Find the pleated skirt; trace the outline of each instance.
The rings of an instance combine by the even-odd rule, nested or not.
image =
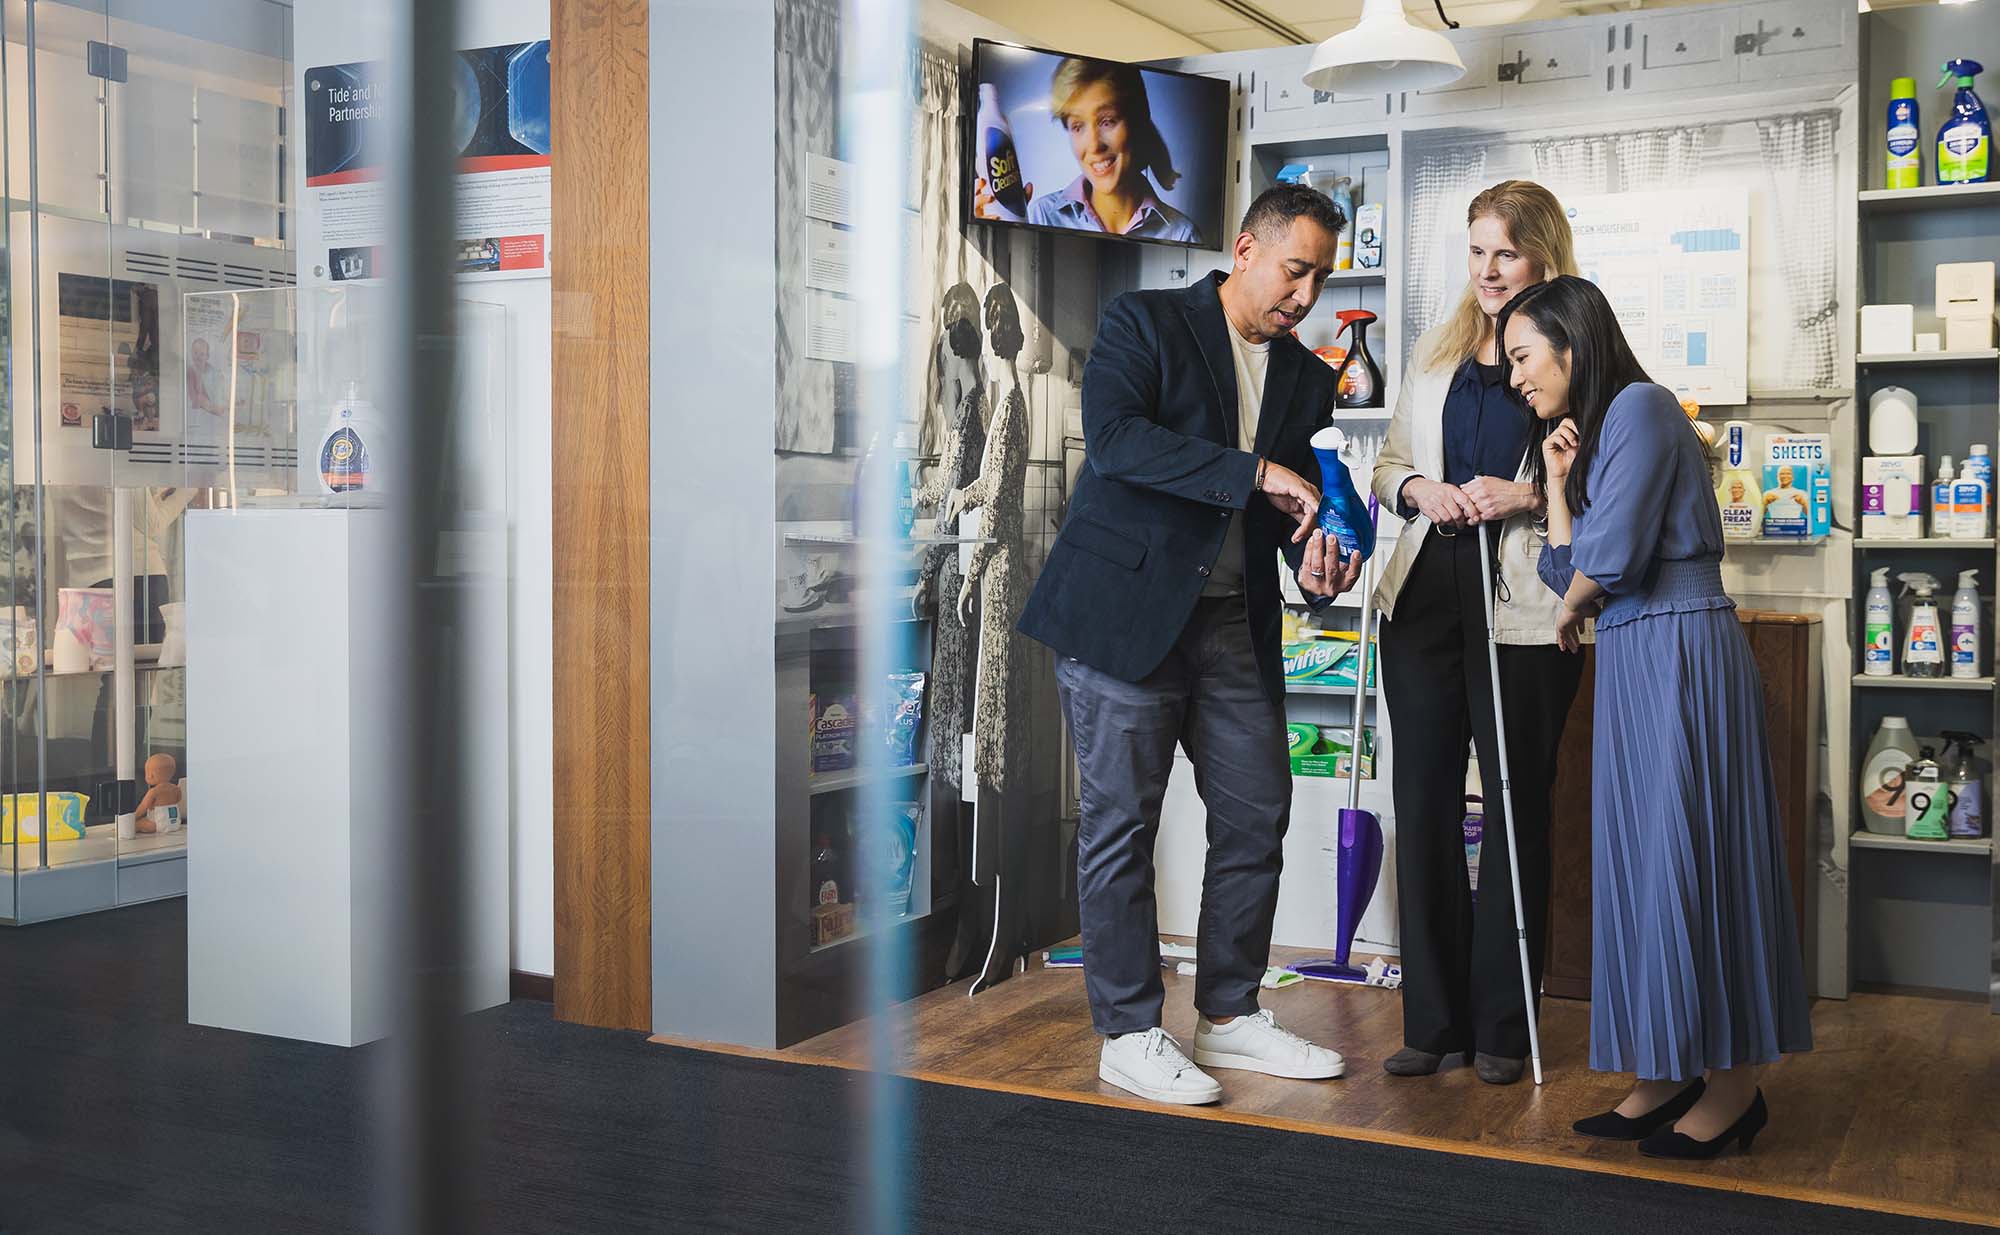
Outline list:
[[[1757,668],[1733,609],[1653,614],[1600,630],[1597,642],[1593,761],[1593,988],[1590,1063],[1595,1070],[1635,1073],[1640,1079],[1687,1080],[1711,1069],[1762,1064],[1811,1048],[1812,1036]]]

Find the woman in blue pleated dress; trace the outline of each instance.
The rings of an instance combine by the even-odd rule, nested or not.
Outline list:
[[[1577,652],[1586,619],[1597,617],[1593,766],[1593,984],[1590,1064],[1596,1070],[1636,1073],[1637,1085],[1616,1109],[1576,1123],[1580,1134],[1639,1141],[1641,1152],[1658,1157],[1709,1158],[1737,1144],[1747,1151],[1769,1116],[1757,1079],[1760,1066],[1811,1047],[1811,1030],[1767,741],[1759,673],[1719,574],[1723,542],[1703,445],[1672,392],[1650,381],[1632,353],[1606,299],[1593,283],[1568,275],[1523,291],[1498,321],[1512,383],[1546,427],[1541,460],[1548,497],[1548,536],[1538,573],[1564,599],[1556,633],[1561,646]]]

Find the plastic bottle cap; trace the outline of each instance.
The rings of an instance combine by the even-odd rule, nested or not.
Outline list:
[[[1892,99],[1915,98],[1915,79],[1910,77],[1896,77],[1891,83]]]
[[[1976,581],[1977,569],[1969,569],[1960,572],[1959,583],[1960,588],[1976,587]]]

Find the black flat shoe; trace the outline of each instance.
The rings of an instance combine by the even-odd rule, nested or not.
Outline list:
[[[1579,1120],[1573,1124],[1573,1130],[1580,1134],[1601,1139],[1638,1142],[1663,1126],[1669,1126],[1689,1111],[1705,1092],[1705,1081],[1698,1077],[1677,1095],[1639,1117],[1625,1117],[1614,1110]]]
[[[1522,1078],[1526,1060],[1509,1058],[1477,1053],[1475,1060],[1475,1069],[1480,1080],[1488,1084],[1507,1085],[1518,1082]]]
[[[1768,1122],[1768,1109],[1760,1088],[1751,1105],[1738,1120],[1716,1138],[1708,1141],[1698,1141],[1667,1126],[1647,1137],[1639,1145],[1640,1152],[1649,1157],[1694,1160],[1704,1160],[1716,1158],[1732,1143],[1739,1144],[1743,1152],[1748,1153],[1755,1138]]]
[[[1421,1051],[1414,1048],[1405,1047],[1384,1061],[1384,1070],[1391,1075],[1406,1077],[1425,1076],[1434,1074],[1443,1062],[1444,1056]]]

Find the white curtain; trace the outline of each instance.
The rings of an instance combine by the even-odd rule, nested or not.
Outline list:
[[[1536,179],[1558,196],[1642,191],[1689,184],[1701,171],[1707,129],[1691,126],[1664,129],[1539,140],[1532,144]]]
[[[1488,153],[1485,144],[1460,143],[1414,152],[1407,196],[1409,201],[1406,246],[1409,256],[1405,277],[1404,314],[1407,325],[1403,340],[1406,359],[1418,336],[1437,323],[1444,311],[1446,290],[1456,285],[1450,255],[1463,252],[1462,222],[1471,198],[1484,188]]]
[[[1838,277],[1833,226],[1837,156],[1835,145],[1837,113],[1826,111],[1757,121],[1758,137],[1776,211],[1784,282],[1792,313],[1783,380],[1786,386],[1807,389],[1831,389],[1840,383],[1836,351],[1838,339]]]
[[[805,357],[809,294],[806,288],[805,172],[808,154],[834,155],[838,107],[839,9],[831,0],[783,0],[777,5],[776,124],[775,156],[777,184],[776,269],[776,371],[778,391],[775,439],[776,450],[822,454],[834,451],[838,374],[835,364]],[[728,289],[707,289],[721,295]]]

